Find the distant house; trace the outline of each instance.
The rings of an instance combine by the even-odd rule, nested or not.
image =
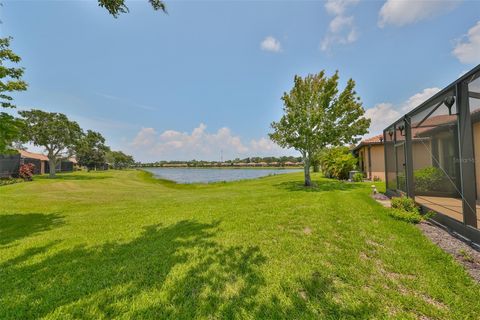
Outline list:
[[[358,157],[359,161],[359,165],[360,171],[364,174],[366,178],[372,180],[379,179],[385,182],[385,162],[384,147],[383,134],[380,134],[367,139],[363,140],[356,146],[352,150],[354,154]]]
[[[31,163],[35,166],[34,170],[34,174],[43,174],[49,171],[46,170],[46,169],[48,165],[48,157],[44,155],[39,153],[35,153],[24,150],[17,150],[19,151],[21,160],[20,164],[26,164]]]

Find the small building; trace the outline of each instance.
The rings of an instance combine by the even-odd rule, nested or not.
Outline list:
[[[366,178],[370,180],[378,180],[385,181],[385,166],[384,145],[383,134],[380,134],[364,140],[363,140],[356,146],[352,150],[354,154],[358,157],[359,161],[359,168]]]
[[[44,155],[39,153],[35,153],[24,150],[18,150],[21,159],[20,164],[26,164],[30,163],[34,165],[34,174],[43,174],[49,171],[46,170],[46,169],[48,165],[48,157]]]

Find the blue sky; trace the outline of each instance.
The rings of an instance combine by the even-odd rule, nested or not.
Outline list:
[[[126,1],[131,11],[115,20],[93,1],[36,1],[4,1],[0,16],[2,36],[14,36],[12,47],[21,56],[29,91],[14,95],[19,109],[34,108],[65,113],[85,128],[102,132],[112,148],[124,150],[134,155],[137,160],[148,161],[164,159],[219,159],[221,149],[225,158],[265,155],[297,154],[290,150],[282,150],[268,140],[269,124],[282,114],[281,94],[291,88],[294,74],[304,75],[325,69],[329,75],[338,69],[343,83],[351,76],[357,83],[357,90],[373,122],[371,132],[373,134],[480,62],[480,1],[361,1],[357,0],[313,1],[167,1],[168,15],[153,11],[146,1]]]

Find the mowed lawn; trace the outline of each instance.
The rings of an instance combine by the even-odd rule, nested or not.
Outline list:
[[[54,180],[39,177],[33,182],[0,187],[0,319],[110,319],[114,318],[179,319],[254,319],[360,319],[478,319],[480,315],[480,288],[453,259],[426,239],[416,227],[389,217],[386,210],[370,198],[370,183],[342,183],[313,175],[318,187],[306,191],[301,187],[302,175],[296,173],[238,182],[203,185],[178,185],[153,179],[143,172],[132,170],[65,174]]]

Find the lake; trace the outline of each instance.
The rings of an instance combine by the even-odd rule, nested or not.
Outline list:
[[[247,179],[253,179],[265,176],[289,173],[302,171],[302,169],[257,169],[235,168],[144,168],[144,170],[151,172],[157,178],[170,180],[179,183],[207,183],[225,181],[233,181]]]

